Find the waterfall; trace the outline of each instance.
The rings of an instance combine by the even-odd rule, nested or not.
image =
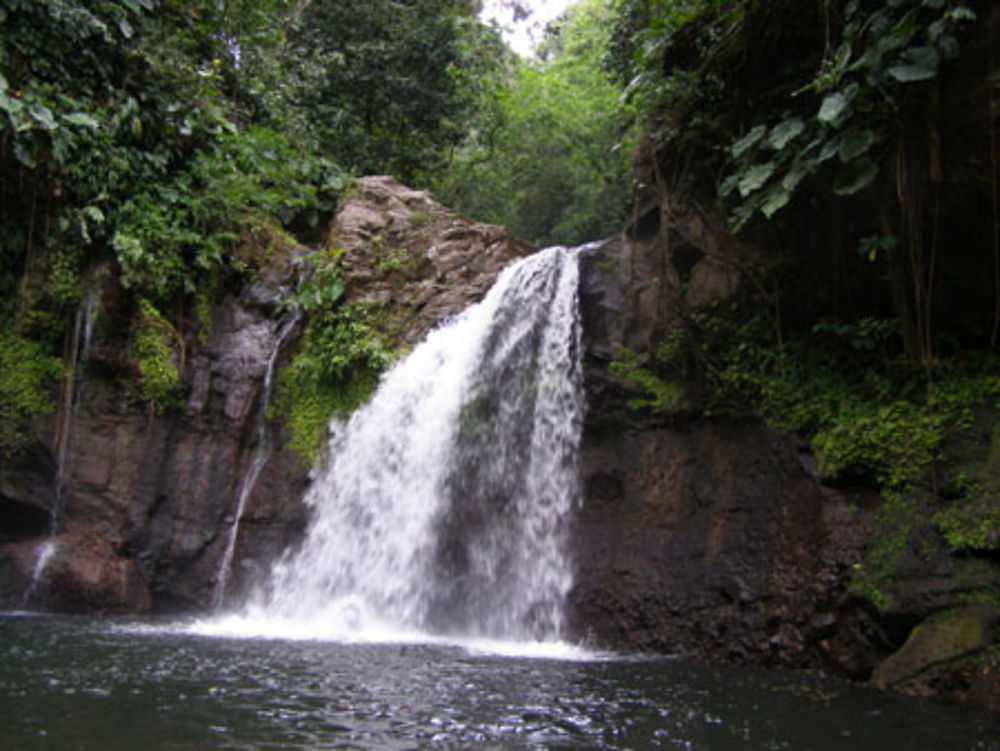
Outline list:
[[[231,570],[240,526],[247,502],[256,484],[258,478],[269,456],[270,450],[268,430],[267,411],[272,391],[275,366],[283,344],[298,323],[299,315],[296,311],[283,326],[279,326],[275,338],[274,347],[268,359],[262,384],[254,434],[254,449],[249,463],[241,479],[236,505],[225,549],[221,558],[212,598],[212,606],[219,609],[223,604],[231,574]]]
[[[517,641],[557,640],[562,632],[562,604],[573,580],[566,550],[567,519],[578,496],[577,457],[584,407],[580,359],[581,331],[578,310],[578,249],[547,248],[506,268],[483,300],[435,331],[384,376],[374,396],[345,423],[333,423],[327,461],[305,497],[314,515],[301,547],[277,562],[267,594],[247,612],[247,621],[293,624],[299,634],[313,623],[326,634],[345,635],[378,629]]]

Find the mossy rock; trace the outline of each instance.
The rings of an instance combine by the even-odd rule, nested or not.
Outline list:
[[[953,669],[961,661],[989,649],[995,638],[1000,617],[1000,607],[990,604],[973,604],[932,615],[915,627],[902,647],[878,665],[872,673],[871,683],[878,688],[904,688],[908,685],[932,680],[936,674]]]

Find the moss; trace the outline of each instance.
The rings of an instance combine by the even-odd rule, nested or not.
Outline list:
[[[291,256],[289,249],[299,245],[294,237],[271,217],[247,214],[240,228],[238,242],[232,250],[229,261],[232,268],[250,278],[267,268],[285,263]]]
[[[431,223],[433,219],[433,216],[430,212],[422,210],[415,210],[410,212],[409,217],[410,226],[414,229],[419,229]]]
[[[291,432],[289,447],[311,461],[317,460],[325,440],[329,421],[335,417],[344,417],[363,403],[376,387],[379,375],[394,358],[384,323],[384,307],[366,302],[313,312],[305,329],[298,352],[279,372],[274,395],[269,411],[272,416],[285,419]]]
[[[3,385],[0,389],[0,458],[8,458],[25,445],[29,438],[23,427],[24,421],[35,415],[53,412],[54,404],[46,385],[48,380],[58,378],[63,370],[59,359],[47,354],[40,344],[20,338],[8,332],[0,332],[0,377]]]
[[[270,412],[273,416],[284,418],[291,434],[287,448],[298,453],[312,463],[316,461],[326,440],[331,419],[344,417],[362,404],[370,396],[377,382],[377,374],[369,372],[359,374],[346,381],[338,382],[318,377],[315,371],[303,360],[294,360],[281,372]]]
[[[624,382],[627,387],[639,395],[628,400],[627,405],[632,410],[647,410],[658,414],[676,412],[686,406],[684,383],[675,378],[660,375],[654,368],[661,368],[670,362],[668,345],[657,348],[656,356],[648,367],[640,366],[636,353],[624,347],[620,350],[616,359],[609,363],[609,372]]]
[[[881,612],[889,610],[893,604],[889,590],[903,554],[907,548],[920,505],[914,498],[898,494],[892,494],[881,507],[875,519],[871,547],[862,563],[855,564],[850,589],[852,593],[869,601]]]
[[[878,665],[872,676],[872,683],[879,687],[895,686],[931,673],[967,656],[977,655],[980,659],[989,655],[983,650],[989,650],[997,614],[995,606],[974,604],[934,614],[914,628],[904,645],[895,653]]]
[[[214,290],[211,286],[205,285],[196,292],[194,301],[195,309],[195,316],[197,324],[197,343],[203,346],[206,345],[211,334],[212,324],[212,301]]]
[[[180,374],[173,357],[171,344],[177,341],[177,334],[173,327],[147,299],[140,299],[137,312],[132,324],[130,350],[139,372],[139,393],[152,413],[158,413],[175,403],[180,383]]]

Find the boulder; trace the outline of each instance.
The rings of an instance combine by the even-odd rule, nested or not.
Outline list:
[[[347,303],[371,303],[386,306],[386,330],[402,348],[411,347],[437,324],[483,298],[504,266],[532,249],[501,227],[474,222],[441,206],[427,192],[409,189],[388,176],[361,177],[333,221],[329,246],[342,254],[338,266],[345,282]]]
[[[152,604],[151,596],[135,561],[121,555],[105,540],[96,535],[63,534],[55,537],[7,545],[0,547],[0,568],[4,591],[8,593],[6,606],[19,608],[107,614],[140,613],[149,611]]]
[[[914,693],[933,693],[940,683],[967,665],[961,665],[963,659],[982,653],[994,643],[1000,623],[1000,606],[989,604],[971,604],[934,614],[915,627],[901,648],[879,664],[872,673],[871,682],[877,688],[893,688]],[[987,695],[991,693],[986,678],[994,671],[988,670],[978,677],[982,680],[979,691]]]

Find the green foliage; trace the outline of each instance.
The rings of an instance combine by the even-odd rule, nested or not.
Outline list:
[[[626,405],[631,409],[641,411],[649,411],[655,414],[675,413],[686,405],[684,382],[675,376],[664,375],[663,371],[669,370],[671,365],[676,364],[679,355],[678,338],[669,338],[658,348],[647,368],[639,365],[636,353],[627,348],[622,348],[615,359],[608,364],[610,373],[624,382],[628,388],[641,394],[628,400]]]
[[[338,155],[345,167],[361,173],[391,173],[407,183],[441,163],[449,147],[461,139],[470,104],[463,86],[469,74],[462,69],[476,62],[463,48],[465,35],[473,28],[474,4],[460,0],[376,0],[364,3],[318,2],[307,4],[292,33],[293,49],[304,70],[300,97],[326,150]]]
[[[725,96],[725,61],[729,50],[735,46],[747,4],[738,0],[618,0],[614,5],[615,12],[603,65],[622,89],[624,100],[632,106],[646,138],[658,145],[683,150],[694,143],[702,142],[705,135],[717,136],[719,108],[733,105]]]
[[[712,386],[705,411],[757,414],[779,429],[793,430],[809,440],[821,476],[830,482],[873,485],[885,499],[875,518],[871,549],[853,574],[852,590],[884,611],[892,606],[889,591],[902,554],[913,546],[915,530],[925,530],[931,520],[951,550],[958,552],[993,551],[1000,545],[997,535],[1000,514],[995,477],[987,471],[984,482],[964,482],[961,499],[944,501],[937,498],[937,480],[948,460],[947,442],[973,433],[977,413],[997,409],[1000,390],[997,358],[990,357],[940,363],[929,373],[900,357],[895,321],[865,318],[854,321],[824,320],[777,343],[773,323],[763,316],[741,318],[737,310],[719,311],[694,315],[692,325],[705,377]]]
[[[39,344],[22,339],[7,331],[0,331],[0,378],[2,382],[0,389],[0,459],[9,458],[24,445],[28,437],[23,428],[24,421],[40,413],[51,413],[54,408],[49,389],[50,382],[62,374],[62,366],[60,360],[47,354]]]
[[[939,449],[945,434],[943,425],[947,416],[929,405],[901,400],[894,400],[886,404],[869,401],[855,403],[840,401],[838,411],[813,435],[812,444],[817,456],[820,473],[827,477],[858,476],[872,479],[883,488],[895,488],[926,480],[930,468],[939,455]]]
[[[982,496],[954,504],[934,515],[934,521],[950,549],[956,552],[979,551],[1000,551],[1000,502],[996,497]]]
[[[832,192],[839,196],[853,195],[867,188],[879,174],[880,150],[884,150],[901,116],[911,87],[937,78],[942,61],[958,57],[960,33],[977,17],[970,8],[941,0],[890,0],[873,6],[852,0],[844,5],[845,22],[837,46],[829,46],[816,75],[804,83],[777,118],[769,117],[770,124],[757,124],[730,146],[731,173],[719,186],[722,197],[735,197],[734,223],[739,228],[757,212],[769,218],[789,203],[804,180],[822,171],[831,175]]]
[[[851,322],[824,320],[779,346],[770,338],[772,329],[760,315],[735,324],[729,315],[705,313],[694,316],[693,323],[713,388],[709,409],[741,410],[749,406],[778,428],[798,431],[810,438],[823,477],[872,482],[884,490],[901,490],[914,485],[930,485],[932,472],[946,437],[969,426],[972,410],[1000,397],[1000,383],[988,364],[965,368],[942,363],[928,383],[926,372],[912,367],[898,356],[898,338],[894,321],[866,318]]]
[[[601,58],[609,16],[605,3],[589,0],[573,7],[558,25],[553,26],[541,52],[547,57],[539,61],[506,60],[506,67],[497,71],[492,87],[482,93],[481,118],[446,170],[432,185],[439,198],[472,217],[503,225],[535,245],[572,244],[618,232],[627,206],[629,186],[627,148],[623,148],[617,91],[601,72]]]
[[[310,224],[318,221],[317,209],[332,209],[335,193],[343,186],[339,172],[333,163],[293,149],[285,135],[256,125],[243,132],[221,134],[213,148],[199,153],[185,172],[127,200],[113,212],[118,227],[111,242],[121,269],[123,286],[162,301],[177,292],[192,294],[206,278],[225,265],[240,272],[243,263],[234,253],[241,242],[240,230],[279,221],[290,222],[301,212],[310,212]]]
[[[308,287],[298,294],[309,317],[298,352],[279,372],[270,408],[272,415],[286,418],[291,434],[289,448],[314,461],[326,439],[328,422],[335,416],[345,416],[365,401],[374,389],[379,375],[392,360],[391,344],[385,335],[380,306],[364,303],[333,307],[325,290],[335,290],[334,300],[339,299],[343,289],[331,272],[316,276]]]
[[[313,270],[309,278],[300,283],[292,298],[286,302],[295,308],[309,312],[320,312],[327,309],[332,310],[340,301],[344,293],[345,289],[338,264],[344,253],[343,249],[338,248],[310,254],[305,260],[313,265]]]
[[[130,342],[131,356],[137,365],[139,373],[139,393],[148,406],[150,413],[159,413],[175,404],[180,384],[180,375],[172,347],[177,341],[177,333],[151,302],[141,298],[138,303],[138,309],[133,319]]]

